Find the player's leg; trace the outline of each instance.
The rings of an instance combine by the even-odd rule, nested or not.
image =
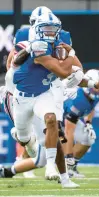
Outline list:
[[[77,165],[79,161],[82,157],[95,142],[96,136],[95,131],[94,131],[92,126],[87,126],[86,123],[80,120],[79,120],[76,127],[74,135],[75,142],[76,142],[73,148],[73,153],[75,160],[75,164],[76,164],[73,170],[74,170],[74,176],[77,177],[84,177],[84,175],[80,174],[77,169]]]
[[[9,168],[5,168],[7,167],[0,166],[0,177],[5,178],[9,178],[15,176],[17,174],[25,172],[36,168],[43,167],[45,166],[46,162],[46,158],[45,151],[43,147],[40,146],[42,145],[37,144],[38,148],[37,154],[35,158],[28,158],[21,161],[17,163],[15,163]]]
[[[30,156],[32,157],[34,153],[34,147],[33,147],[35,143],[35,139],[31,137],[32,129],[33,110],[33,105],[35,98],[29,97],[24,97],[24,95],[20,96],[18,90],[15,90],[13,102],[13,108],[14,120],[15,128],[12,129],[12,133],[13,133],[17,136],[14,138],[17,138],[18,142],[23,146],[27,145],[26,146],[26,148],[30,150]],[[32,152],[33,150],[33,154]]]
[[[79,89],[78,89],[76,98],[72,100],[71,104],[68,109],[66,116],[65,123],[65,132],[67,139],[66,149],[67,155],[66,154],[68,164],[70,165],[68,166],[71,166],[75,164],[75,161],[73,156],[73,152],[74,138],[74,133],[78,119],[81,115],[83,115],[86,109],[90,109],[90,104],[88,100],[86,98],[81,88]]]
[[[45,121],[46,125],[43,125],[43,128],[47,128],[45,139],[46,145],[46,156],[47,160],[46,171],[45,176],[52,180],[53,178],[54,180],[58,178],[59,180],[59,176],[55,168],[55,164],[56,154],[57,153],[57,156],[61,156],[60,165],[59,163],[58,167],[60,170],[62,181],[64,178],[64,182],[65,182],[63,187],[77,187],[79,186],[74,183],[70,183],[72,182],[67,183],[67,177],[66,173],[64,157],[63,152],[60,145],[58,148],[59,149],[57,152],[58,135],[58,123],[56,119],[57,116],[56,111],[57,111],[54,103],[53,96],[52,98],[49,92],[43,96],[41,100],[39,101],[38,99],[38,103],[36,103],[34,110],[35,114],[40,118],[38,119],[44,120],[44,114],[48,114],[49,117],[47,117],[48,119],[46,120],[45,118]],[[52,112],[54,113],[50,116],[47,112],[47,111]],[[61,163],[62,161],[63,163],[62,165]],[[53,119],[51,118],[54,117]],[[41,107],[40,105],[41,103]],[[54,116],[52,116],[53,114]],[[61,151],[61,155],[60,153]],[[63,156],[63,160],[62,158]],[[61,168],[62,166],[62,170]]]

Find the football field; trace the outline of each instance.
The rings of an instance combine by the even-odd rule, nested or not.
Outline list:
[[[24,196],[29,197],[27,196],[32,196],[41,197],[39,196],[49,197],[58,196],[58,197],[62,196],[71,197],[71,196],[76,197],[87,197],[91,196],[96,197],[94,196],[99,196],[99,167],[95,166],[91,167],[86,166],[88,167],[79,167],[80,172],[85,174],[86,178],[80,179],[71,179],[80,185],[80,187],[79,188],[71,189],[72,188],[63,189],[62,190],[61,185],[54,181],[48,181],[44,179],[44,169],[41,169],[35,170],[35,175],[36,173],[37,177],[38,178],[34,179],[18,178],[18,177],[10,179],[0,179],[0,196],[18,196],[16,197]]]

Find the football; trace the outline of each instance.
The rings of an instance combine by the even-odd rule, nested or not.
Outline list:
[[[68,57],[68,53],[66,49],[62,46],[61,45],[59,46],[55,49],[55,57],[59,60],[64,60]]]

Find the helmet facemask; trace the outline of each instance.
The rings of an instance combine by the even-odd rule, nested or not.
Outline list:
[[[44,24],[40,24],[35,27],[37,38],[38,39],[45,40],[45,41],[53,43],[54,41],[58,39],[58,36],[61,29],[61,25],[56,23],[57,24],[51,23],[44,23],[46,24],[42,23]]]

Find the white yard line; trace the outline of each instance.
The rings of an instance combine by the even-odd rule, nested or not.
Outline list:
[[[28,196],[5,196],[8,197],[56,197],[54,196],[61,197],[76,197],[78,196],[76,195],[67,195],[69,196],[65,195],[60,195],[62,196],[56,195],[30,195]],[[81,194],[77,195],[80,197],[91,197],[89,196],[94,197],[98,196],[96,195],[92,196],[94,195],[79,195]],[[0,196],[1,197],[6,197],[4,196]]]
[[[52,189],[50,190],[46,189],[42,189],[38,190],[40,192],[49,192],[54,191],[52,192],[61,191],[66,191],[64,190],[69,191],[78,191],[82,190],[87,191],[91,191],[96,190],[94,191],[99,191],[99,188],[63,188],[65,189],[59,188],[61,189]],[[21,188],[21,192],[37,192],[37,191],[37,189],[30,190],[26,189],[28,190],[22,190]],[[0,188],[0,192],[6,192],[10,191],[11,193],[11,189],[12,189],[14,188],[8,188],[10,189],[1,190]],[[12,190],[12,191],[13,191],[14,190]],[[16,190],[16,192],[17,192],[17,191]],[[19,191],[18,190],[18,192],[19,192]],[[67,196],[66,195],[66,197],[67,197]]]
[[[79,194],[77,195],[67,195],[69,196],[65,195],[60,195],[62,196],[56,195],[36,195],[22,196],[23,195],[17,196],[0,196],[1,197],[56,197],[54,196],[61,197],[78,197],[76,196],[83,197],[95,197],[99,195],[93,195],[95,196],[91,195],[84,195],[80,194],[82,195]]]

